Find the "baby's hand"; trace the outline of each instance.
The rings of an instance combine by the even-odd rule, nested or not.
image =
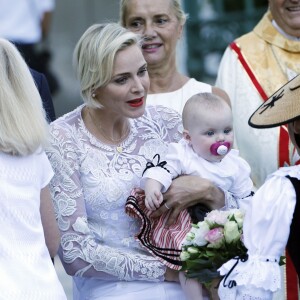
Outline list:
[[[153,191],[150,193],[146,193],[145,202],[146,207],[150,210],[153,211],[160,207],[160,206],[163,201],[163,197],[161,192],[159,191]]]

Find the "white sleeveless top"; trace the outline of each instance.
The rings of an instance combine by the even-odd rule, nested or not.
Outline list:
[[[147,99],[147,104],[156,105],[163,105],[167,107],[171,108],[175,110],[182,115],[182,111],[185,104],[190,97],[198,93],[212,93],[212,86],[208,84],[198,81],[193,78],[191,78],[183,87],[175,91],[166,93],[148,94]]]

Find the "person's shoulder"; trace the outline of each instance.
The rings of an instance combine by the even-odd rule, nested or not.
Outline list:
[[[39,87],[42,81],[43,79],[44,81],[45,76],[41,73],[31,68],[29,69],[30,71],[32,76],[38,87]]]
[[[232,42],[228,45],[222,57],[223,60],[227,59],[228,60],[236,59],[239,52],[242,51],[243,54],[245,54],[245,51],[253,49],[254,44],[256,49],[257,47],[255,46],[260,45],[260,47],[264,46],[264,40],[261,39],[254,31],[250,31],[238,37]]]
[[[152,105],[150,104],[146,106],[146,107],[144,115],[147,116],[155,117],[156,115],[156,119],[158,116],[165,117],[176,117],[174,116],[181,118],[179,113],[175,110],[172,108],[166,106],[160,105]]]
[[[190,78],[184,86],[183,88],[185,89],[189,89],[196,90],[203,93],[208,92],[209,94],[212,90],[212,85],[199,81],[194,78]]]
[[[234,43],[238,45],[241,49],[245,49],[248,45],[249,46],[252,48],[255,43],[258,43],[263,42],[263,40],[258,36],[253,32],[255,31],[251,31],[241,36],[234,41]],[[254,43],[253,43],[254,41],[256,42]]]
[[[46,164],[46,165],[50,164],[44,148],[40,147],[30,156],[32,156],[34,160],[38,160],[40,165],[42,165]]]
[[[284,167],[280,168],[268,176],[263,184],[256,192],[257,193],[266,193],[266,198],[264,198],[264,201],[268,201],[267,199],[270,194],[270,201],[276,201],[273,195],[277,192],[283,194],[287,192],[285,191],[290,191],[292,187],[292,183],[288,177],[296,178],[296,179],[300,180],[300,166],[298,165],[299,166],[294,166]],[[281,199],[279,196],[280,202],[281,202],[282,197]]]
[[[239,151],[236,149],[231,149],[227,155],[226,154],[225,159],[231,160],[233,164],[238,164],[240,169],[243,169],[248,171],[249,173],[251,170],[249,163],[243,158],[239,155]]]
[[[264,50],[260,47],[263,47],[267,45],[267,44],[264,37],[264,32],[270,30],[274,30],[273,26],[271,26],[269,13],[267,12],[256,25],[252,30],[248,32],[237,38],[234,42],[240,49],[244,51],[246,50],[253,49],[254,45],[256,49],[259,49],[261,53]]]
[[[260,27],[261,25],[261,24],[266,17],[267,16],[263,16],[263,17],[256,25],[252,30],[247,32],[240,36],[236,38],[235,39],[233,42],[228,45],[227,49],[233,50],[233,45],[236,45],[239,49],[240,47],[242,49],[247,47],[243,45],[251,46],[249,47],[252,48],[255,43],[261,41],[261,40],[260,36],[256,33],[256,28]],[[251,44],[252,42],[252,46]]]
[[[29,69],[31,73],[34,78],[40,78],[42,74],[42,73],[39,72],[34,69],[30,68]]]
[[[64,127],[68,125],[74,125],[79,122],[79,121],[81,118],[81,112],[84,106],[84,104],[79,106],[73,110],[61,116],[51,123],[50,125],[52,128],[57,126]]]
[[[178,152],[185,153],[189,151],[189,146],[187,142],[184,138],[182,138],[177,142],[172,142],[168,144],[168,149],[172,152]]]
[[[85,130],[84,124],[81,116],[81,112],[84,105],[79,106],[72,111],[61,116],[54,121],[50,123],[49,147],[46,147],[46,152],[48,153],[52,151],[51,149],[59,148],[63,147],[68,144],[71,144],[73,149],[78,146],[80,138],[86,135],[87,130]]]
[[[174,161],[180,162],[181,166],[185,169],[186,168],[182,166],[186,166],[185,164],[193,157],[195,153],[194,152],[188,145],[185,139],[181,138],[177,141],[176,141],[168,143],[168,149],[166,157],[166,161]],[[198,162],[198,158],[197,156],[197,160]]]
[[[176,111],[168,107],[160,105],[148,105],[146,107],[144,115],[139,118],[134,120],[138,128],[143,122],[144,126],[148,126],[156,129],[160,131],[160,133],[165,134],[171,131],[176,131],[176,135],[175,140],[178,141],[181,136],[183,131],[182,120],[181,115]]]
[[[277,170],[271,174],[267,177],[266,181],[271,179],[274,178],[279,178],[287,177],[287,176],[295,178],[299,180],[300,180],[300,165],[296,165],[298,166],[294,166],[282,167]]]
[[[227,157],[227,156],[232,159],[234,160],[238,160],[246,162],[248,164],[245,159],[241,157],[238,149],[232,148],[225,157]]]

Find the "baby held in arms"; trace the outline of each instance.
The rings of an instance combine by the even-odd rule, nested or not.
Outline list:
[[[233,129],[233,122],[231,108],[223,99],[216,95],[209,93],[201,93],[191,97],[187,102],[184,108],[182,116],[183,126],[183,138],[177,143],[170,143],[169,146],[165,164],[160,163],[159,166],[147,168],[144,172],[141,184],[145,191],[145,205],[150,210],[156,210],[163,202],[163,193],[169,189],[173,179],[181,175],[195,175],[207,178],[211,180],[225,192],[230,192],[232,196],[226,203],[226,209],[238,207],[245,209],[248,203],[248,197],[250,194],[253,186],[250,177],[250,168],[247,162],[238,156],[238,151],[232,148],[234,136]]]
[[[163,226],[168,215],[173,208],[163,198],[163,193],[168,190],[174,178],[183,175],[194,175],[209,179],[226,194],[226,204],[224,209],[241,208],[245,210],[252,195],[253,184],[250,178],[250,168],[246,161],[239,157],[238,151],[232,148],[234,136],[232,114],[230,106],[220,97],[210,93],[201,93],[191,97],[184,106],[182,117],[184,130],[182,139],[177,143],[169,143],[166,161],[158,162],[156,166],[152,163],[148,163],[143,175],[141,186],[145,191],[145,205],[147,210],[151,212],[163,205],[167,208],[168,212],[161,216],[159,221],[150,218],[152,214],[148,212],[151,234],[143,242],[143,234],[138,237],[144,246],[161,259],[166,261],[167,265],[172,268],[170,261],[174,262],[174,269],[180,269],[174,258],[180,249],[186,233],[190,230],[191,222],[195,223],[203,219],[208,210],[202,204],[193,206],[180,214],[175,224],[167,228]],[[186,278],[183,272],[180,272],[180,281],[188,299],[203,299],[201,285],[195,280]],[[165,256],[157,249],[174,249],[173,253]]]

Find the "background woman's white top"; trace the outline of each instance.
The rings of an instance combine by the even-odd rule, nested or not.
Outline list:
[[[177,90],[172,92],[152,94],[147,94],[147,104],[158,105],[162,105],[171,108],[175,110],[179,113],[182,114],[183,107],[189,98],[198,93],[211,93],[212,89],[211,85],[201,82],[191,78],[183,87]]]

